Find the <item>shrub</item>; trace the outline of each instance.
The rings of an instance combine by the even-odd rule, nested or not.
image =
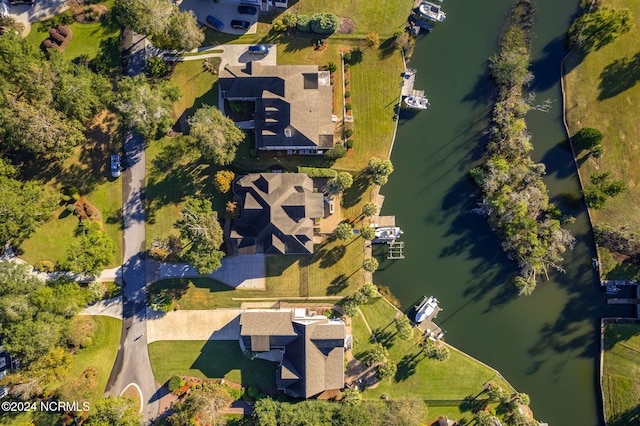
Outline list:
[[[354,145],[354,140],[352,139],[348,139],[346,143],[348,149],[352,149]]]
[[[283,17],[282,21],[287,28],[296,27],[297,23],[297,16],[292,13],[286,13]]]
[[[583,128],[576,133],[573,137],[574,144],[581,150],[589,150],[601,144],[603,139],[603,135],[598,129],[592,128]]]
[[[325,152],[324,157],[330,160],[333,160],[344,157],[346,154],[346,149],[343,145],[339,144],[338,143],[335,147]]]
[[[38,271],[47,273],[54,272],[55,270],[55,265],[52,261],[46,260],[42,260],[38,262],[34,265],[34,269],[38,270]]]
[[[154,78],[159,78],[163,77],[168,73],[169,67],[167,63],[160,57],[156,56],[151,56],[153,57],[148,58],[146,64],[146,72],[149,77]]]
[[[351,59],[351,52],[349,51],[350,52],[345,52],[343,56],[345,63],[350,63]]]
[[[345,80],[344,83],[345,86],[347,86],[351,83],[350,82],[349,80]]]
[[[345,109],[348,111],[352,110],[352,105],[350,103],[346,103],[345,105]]]
[[[337,65],[333,62],[329,62],[327,66],[327,69],[332,73],[336,71],[337,69]]]
[[[310,20],[310,26],[312,31],[319,34],[331,34],[337,30],[339,26],[339,18],[335,14],[331,13],[317,13],[312,16]]]
[[[337,171],[333,169],[327,168],[323,168],[307,167],[299,166],[297,170],[299,174],[300,172],[305,174],[311,178],[332,178],[337,175]]]
[[[65,208],[66,211],[70,213],[74,213],[75,211],[75,206],[72,204],[68,204]]]
[[[235,175],[232,171],[228,170],[220,170],[215,174],[214,183],[216,190],[223,194],[229,192],[232,183],[235,177]]]
[[[351,97],[351,93],[350,91],[346,91],[344,95],[345,98],[349,98]]]
[[[310,31],[310,18],[306,15],[298,15],[297,17],[297,21],[296,26],[299,31],[308,32]]]
[[[348,138],[350,138],[353,134],[354,133],[352,129],[349,129],[345,131],[345,136]]]
[[[287,26],[284,24],[282,20],[278,20],[273,23],[273,30],[278,32],[282,32],[287,30]]]
[[[182,379],[178,376],[174,376],[170,378],[167,384],[167,389],[171,392],[173,392],[181,387],[185,385],[185,383],[183,379]]]
[[[345,72],[350,69],[350,64],[348,63],[347,62],[344,66],[344,68]]]

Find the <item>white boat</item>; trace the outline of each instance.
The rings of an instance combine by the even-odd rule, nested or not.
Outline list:
[[[415,96],[411,95],[413,96],[408,96],[403,99],[404,104],[405,108],[411,109],[415,109],[426,110],[430,106],[429,102],[427,98],[423,96]]]
[[[400,237],[404,232],[398,227],[386,226],[388,227],[375,227],[375,240],[387,242],[388,241],[392,241]]]
[[[438,300],[432,296],[425,298],[419,305],[415,307],[416,311],[415,322],[419,323],[425,320],[431,316],[435,311],[438,307]]]
[[[620,292],[620,288],[619,288],[615,286],[607,286],[606,289],[606,294],[613,295],[617,294]]]
[[[420,4],[418,8],[419,13],[421,18],[437,22],[442,22],[445,20],[446,16],[445,12],[441,10],[440,6],[430,2],[425,1]]]

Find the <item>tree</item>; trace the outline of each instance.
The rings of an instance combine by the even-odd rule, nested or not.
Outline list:
[[[370,272],[375,272],[378,268],[379,265],[377,260],[374,258],[367,258],[369,259],[365,259],[362,266],[365,271]]]
[[[310,27],[312,31],[318,34],[331,34],[337,30],[339,26],[339,18],[335,14],[331,13],[317,13],[310,17]]]
[[[48,312],[62,317],[70,318],[75,315],[90,302],[94,299],[89,290],[81,287],[75,282],[64,276],[60,276],[54,280],[48,281],[46,285],[38,288],[30,294],[31,302],[38,311],[43,312]]]
[[[378,34],[374,32],[370,32],[372,33],[368,33],[366,37],[367,45],[372,48],[375,49],[379,48],[380,44],[380,38]]]
[[[219,425],[226,424],[222,410],[234,400],[223,385],[217,385],[205,384],[200,388],[192,389],[186,397],[181,401],[175,404],[173,408],[174,414],[168,418],[172,425],[180,426],[190,424],[197,418],[201,423],[212,425]]]
[[[386,360],[388,361],[382,363],[378,365],[376,371],[376,375],[380,380],[393,377],[397,371],[397,367],[396,363],[390,360]]]
[[[363,226],[360,230],[360,235],[366,240],[371,241],[371,240],[375,239],[375,228],[374,228],[370,226]]]
[[[398,336],[403,340],[409,340],[413,335],[413,328],[410,323],[410,322],[406,315],[399,315],[394,321],[396,328]]]
[[[155,46],[162,49],[168,49],[182,51],[189,51],[200,47],[205,38],[204,32],[200,27],[193,12],[191,11],[181,11],[174,6],[173,11],[169,19],[168,24],[162,32],[151,35]]]
[[[590,176],[591,185],[584,188],[583,193],[586,202],[589,207],[595,209],[599,209],[604,208],[607,198],[611,198],[616,196],[625,191],[627,187],[623,181],[612,181],[611,172],[603,172],[601,173],[595,173]]]
[[[352,226],[348,223],[342,223],[337,226],[337,227],[335,231],[335,235],[338,240],[342,240],[345,241],[350,240],[353,236],[353,230]]]
[[[67,331],[66,334],[67,341],[70,346],[74,348],[85,348],[91,346],[97,330],[97,324],[95,319],[91,316],[81,315],[83,316],[76,316],[72,318]]]
[[[582,150],[591,150],[601,144],[604,136],[600,131],[594,128],[581,128],[573,137],[573,141],[576,147]]]
[[[125,125],[134,131],[144,136],[146,140],[153,140],[159,132],[164,133],[169,130],[173,122],[172,105],[179,97],[179,89],[165,82],[151,85],[142,74],[134,77],[125,77],[118,83],[118,90],[114,104],[115,109],[121,114]]]
[[[138,406],[134,399],[122,396],[117,397],[110,397],[102,398],[95,402],[92,412],[87,419],[87,426],[139,426],[141,423],[141,419],[138,413]]]
[[[363,361],[365,365],[370,366],[379,363],[384,363],[388,361],[390,356],[388,350],[384,346],[379,343],[374,343],[371,347],[364,355]]]
[[[196,143],[204,158],[212,161],[217,164],[222,165],[230,164],[235,158],[237,147],[244,139],[244,132],[235,126],[233,121],[223,115],[219,109],[213,106],[204,105],[196,111],[194,115],[189,119],[190,128],[190,135],[195,139]]]
[[[217,212],[213,211],[211,201],[203,199],[196,199],[190,198],[183,204],[182,211],[182,218],[175,223],[174,227],[179,231],[182,238],[188,240],[190,244],[187,247],[187,251],[184,256],[185,260],[197,268],[199,273],[204,274],[208,274],[221,267],[221,260],[224,255],[219,249],[223,242],[223,234],[222,229],[218,220]]]
[[[60,265],[60,269],[64,270],[68,270],[75,273],[96,276],[101,272],[103,268],[111,262],[116,250],[115,244],[103,230],[101,222],[91,222],[81,221],[78,226],[78,232],[79,238],[71,243],[68,248],[66,261]]]
[[[610,43],[620,36],[630,31],[633,27],[633,17],[629,9],[616,9],[609,6],[603,6],[591,13],[586,13],[576,19],[569,30],[569,39],[579,44],[585,51],[589,51],[593,49],[599,49]]]
[[[217,191],[221,193],[226,193],[230,191],[232,183],[235,177],[235,175],[232,171],[228,170],[219,170],[215,175],[214,181],[214,185]]]
[[[480,410],[474,416],[474,420],[477,426],[494,426],[493,417],[488,411]]]
[[[514,400],[520,404],[525,405],[530,405],[530,397],[525,393],[520,393],[522,392],[515,394]]]
[[[169,71],[169,66],[167,62],[163,58],[159,56],[152,56],[148,58],[147,57],[145,71],[147,75],[152,79],[158,79],[164,77]]]
[[[0,244],[3,248],[6,243],[18,244],[32,234],[38,226],[46,221],[57,206],[59,200],[58,196],[39,183],[33,181],[21,182],[9,176],[0,175]],[[4,173],[12,174],[12,168],[3,167]]]
[[[351,187],[353,183],[353,179],[350,173],[346,172],[339,172],[335,177],[331,178],[327,181],[326,188],[327,192],[331,195],[336,195],[341,193],[345,190]]]
[[[367,281],[359,291],[360,292],[365,296],[366,300],[364,303],[367,303],[374,298],[379,297],[380,295],[378,291],[376,286],[372,283]]]
[[[20,359],[22,365],[28,368],[29,365],[42,357],[60,343],[63,335],[64,320],[49,313],[39,314],[36,319],[30,318],[20,322],[11,323],[4,327],[6,331],[6,336],[4,340],[4,346],[8,353],[13,357]]]
[[[376,204],[372,202],[368,202],[363,205],[362,211],[362,215],[366,217],[370,217],[375,215],[378,213],[378,209]]]
[[[372,176],[374,183],[378,185],[382,185],[386,184],[388,177],[393,171],[393,167],[392,163],[388,160],[382,160],[376,157],[372,157],[368,163],[367,170]]]
[[[337,69],[337,65],[333,62],[329,61],[327,66],[327,70],[331,72],[329,73],[334,73]]]

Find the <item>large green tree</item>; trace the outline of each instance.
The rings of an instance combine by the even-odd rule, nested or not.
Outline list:
[[[223,115],[219,109],[213,106],[204,105],[195,112],[193,116],[189,118],[190,130],[190,134],[195,140],[197,146],[202,153],[203,157],[220,165],[230,164],[235,158],[237,147],[244,139],[244,132],[235,126],[233,121]]]
[[[200,388],[192,389],[184,399],[173,406],[173,414],[169,417],[169,421],[172,425],[179,426],[190,424],[194,422],[196,418],[200,421],[213,426],[227,424],[224,420],[222,411],[234,400],[224,386],[217,384],[216,385],[206,384]]]
[[[205,39],[204,33],[200,28],[192,11],[181,11],[175,8],[168,21],[167,25],[162,32],[153,34],[153,42],[156,47],[163,49],[169,49],[183,51],[188,51],[199,47]]]
[[[69,246],[67,252],[67,260],[60,265],[63,270],[68,270],[75,273],[97,276],[102,270],[107,265],[112,261],[116,248],[115,244],[103,230],[100,222],[91,222],[83,221],[79,223],[77,232],[79,239],[73,241]]]
[[[125,125],[141,134],[148,140],[154,139],[159,132],[164,133],[170,129],[173,122],[171,105],[179,98],[179,89],[166,82],[150,84],[142,74],[134,77],[125,77],[119,82],[114,107],[122,115]]]
[[[337,195],[343,192],[347,189],[351,187],[353,183],[353,178],[350,173],[346,172],[339,172],[335,177],[331,178],[327,181],[326,188],[327,192],[332,195]]]
[[[139,426],[142,422],[138,410],[138,404],[134,399],[122,396],[117,397],[109,397],[103,398],[97,401],[92,408],[92,412],[87,419],[87,426]]]
[[[586,13],[576,19],[569,30],[569,36],[571,40],[578,43],[586,51],[597,50],[610,43],[620,36],[630,31],[633,27],[633,16],[629,9],[616,9],[609,6],[603,6],[591,13]]]
[[[182,209],[182,219],[178,220],[174,226],[180,233],[181,237],[190,243],[186,246],[185,260],[198,269],[199,273],[206,274],[210,273],[217,269],[221,266],[221,260],[225,253],[219,250],[223,242],[223,233],[218,218],[217,212],[213,211],[212,205],[211,201],[204,199],[197,199],[191,198],[184,203]]]

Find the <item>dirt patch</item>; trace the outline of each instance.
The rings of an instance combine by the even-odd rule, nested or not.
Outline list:
[[[107,18],[108,12],[106,6],[99,4],[94,4],[90,5],[77,5],[72,8],[72,13],[74,20],[81,24],[85,24],[103,21]]]
[[[339,27],[336,33],[341,34],[349,34],[354,32],[356,27],[355,22],[350,18],[340,18],[339,21]]]

